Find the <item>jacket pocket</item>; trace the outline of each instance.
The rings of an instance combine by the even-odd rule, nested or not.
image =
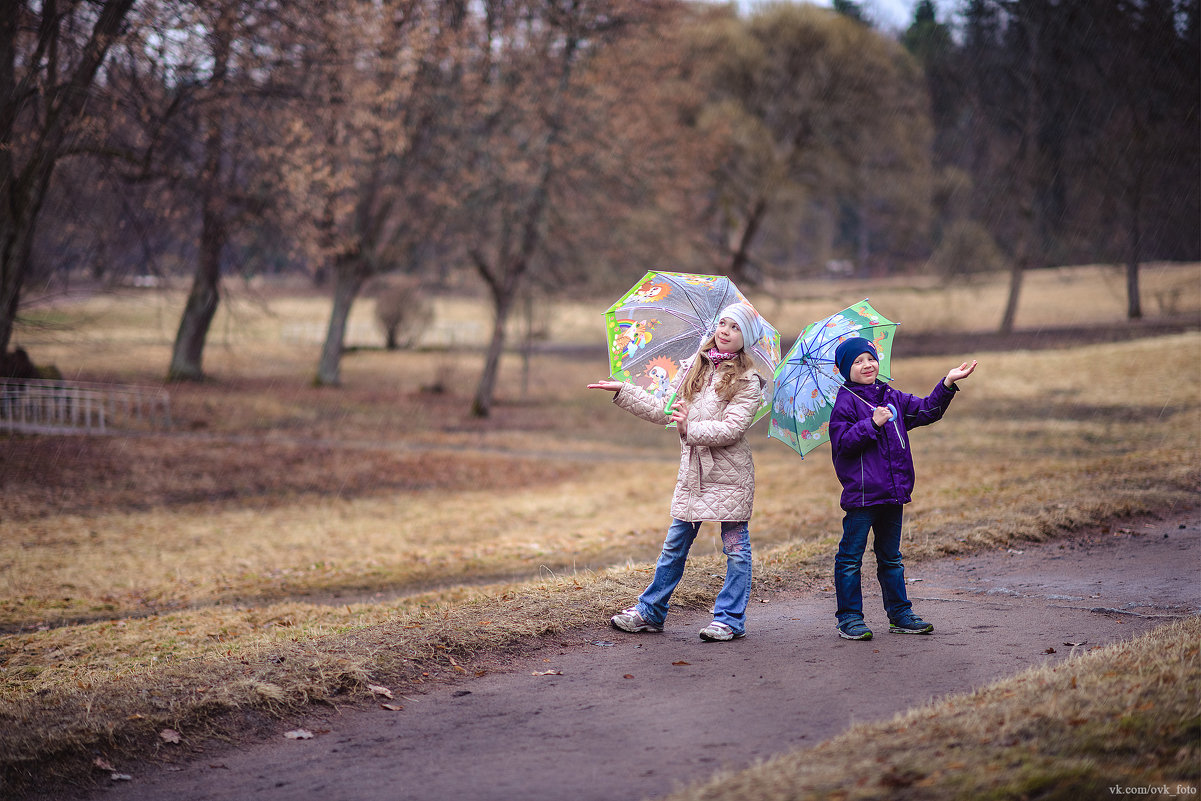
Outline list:
[[[714,448],[710,450],[712,461],[712,467],[708,474],[702,476],[702,481],[707,484],[734,485],[740,485],[747,480],[747,468],[746,461],[735,448]]]

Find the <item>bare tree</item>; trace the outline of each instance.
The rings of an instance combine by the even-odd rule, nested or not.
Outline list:
[[[191,288],[179,323],[168,372],[168,380],[199,380],[203,378],[202,358],[207,335],[219,304],[222,257],[228,238],[230,224],[227,199],[229,166],[227,152],[229,141],[227,118],[232,111],[225,101],[243,5],[239,0],[227,0],[206,7],[203,3],[197,7],[199,17],[183,30],[199,30],[208,44],[206,56],[211,60],[211,69],[204,88],[209,96],[200,111],[202,156],[195,185],[200,211],[199,244]]]
[[[545,252],[555,215],[572,190],[569,186],[581,141],[595,120],[593,102],[605,103],[588,90],[588,67],[624,34],[657,16],[667,4],[626,0],[492,0],[483,4],[483,17],[473,20],[474,46],[465,52],[466,66],[458,84],[463,138],[456,143],[460,158],[456,181],[461,199],[454,214],[455,230],[469,260],[486,286],[493,310],[493,325],[479,382],[472,403],[472,414],[483,417],[490,413],[506,337],[506,327],[527,280]]]
[[[6,352],[19,309],[22,288],[29,266],[36,227],[56,166],[82,136],[90,95],[109,51],[120,35],[134,0],[112,0],[96,4],[71,3],[65,9],[53,2],[9,2],[0,16],[0,353]]]
[[[452,62],[465,4],[417,0],[393,0],[383,3],[320,4],[318,14],[307,13],[310,34],[302,48],[305,77],[297,76],[305,101],[287,108],[277,123],[282,130],[278,154],[298,247],[333,276],[333,300],[330,319],[315,378],[317,385],[338,385],[347,322],[354,302],[370,277],[415,264],[423,247],[433,238],[439,216],[435,210],[442,201],[436,181],[428,180],[429,153],[437,148],[437,123],[446,64]]]
[[[1025,271],[1042,265],[1045,255],[1040,235],[1043,228],[1042,207],[1038,197],[1043,163],[1039,134],[1043,119],[1043,107],[1041,94],[1043,34],[1039,27],[1044,23],[1037,3],[1019,3],[1014,32],[1023,46],[1024,60],[1013,69],[1018,88],[1015,96],[1020,99],[1013,109],[1017,141],[1014,163],[1018,194],[1019,220],[1017,251],[1010,264],[1010,277],[1006,303],[999,329],[1002,334],[1013,331]]]
[[[1084,70],[1103,100],[1102,111],[1094,112],[1095,127],[1085,141],[1092,173],[1102,178],[1092,184],[1100,192],[1115,199],[1115,229],[1121,232],[1119,250],[1125,263],[1128,319],[1143,317],[1140,288],[1140,264],[1160,243],[1166,221],[1176,218],[1189,222],[1196,242],[1199,138],[1197,116],[1201,93],[1196,42],[1188,42],[1176,15],[1191,7],[1192,25],[1197,24],[1198,4],[1153,0],[1140,3],[1101,3],[1094,14],[1097,32],[1082,42]]]

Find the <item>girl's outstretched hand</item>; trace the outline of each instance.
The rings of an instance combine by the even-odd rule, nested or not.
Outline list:
[[[966,362],[962,363],[959,367],[951,369],[944,380],[944,384],[950,389],[954,383],[967,377],[972,374],[977,365],[977,361],[973,359],[970,363]]]
[[[601,389],[616,392],[620,390],[623,384],[618,381],[606,379],[598,382],[588,384],[586,388],[593,389]]]

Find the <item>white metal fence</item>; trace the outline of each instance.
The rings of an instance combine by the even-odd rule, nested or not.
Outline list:
[[[169,394],[160,388],[64,381],[9,379],[0,379],[0,431],[28,433],[107,433],[111,431],[143,431],[168,429],[171,423]]]

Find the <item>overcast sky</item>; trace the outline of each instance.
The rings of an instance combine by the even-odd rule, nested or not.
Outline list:
[[[888,30],[905,30],[912,20],[913,9],[918,0],[860,0],[859,5],[878,27]],[[946,22],[949,15],[948,9],[953,5],[952,0],[936,0],[939,20]],[[757,5],[771,0],[737,0],[737,4],[743,13],[749,12]],[[828,7],[832,6],[832,0],[811,0],[817,5]],[[723,0],[711,0],[718,3]]]

